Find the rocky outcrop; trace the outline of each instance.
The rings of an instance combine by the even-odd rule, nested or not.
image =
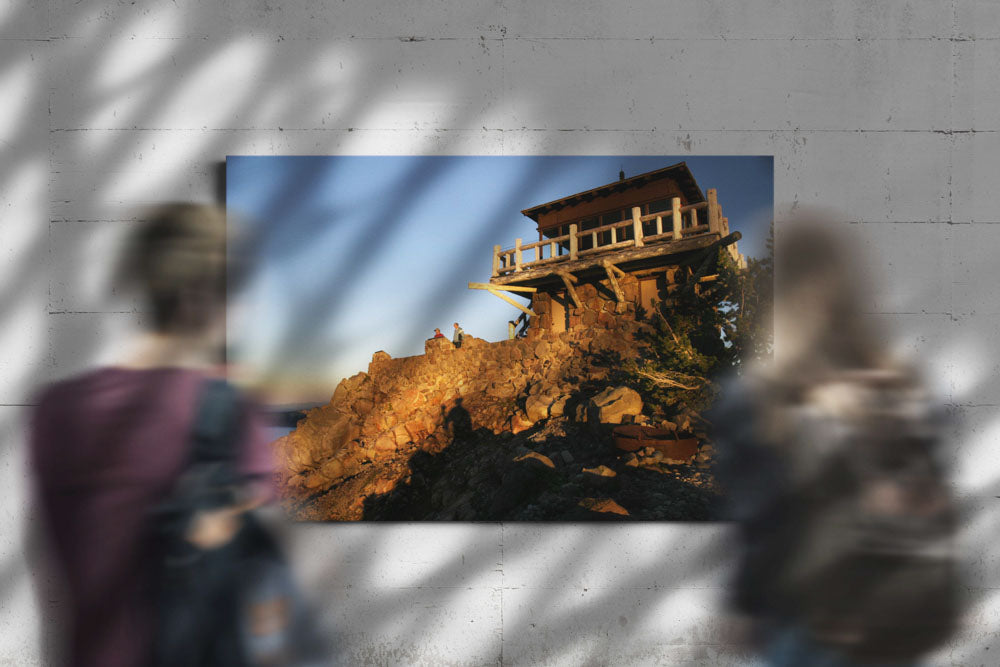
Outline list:
[[[300,519],[349,520],[364,518],[422,519],[586,518],[592,514],[652,518],[677,515],[679,506],[668,507],[657,494],[655,479],[642,476],[654,469],[678,479],[677,473],[653,461],[644,467],[626,466],[624,457],[611,444],[607,425],[648,420],[640,394],[621,383],[620,366],[639,354],[639,340],[646,325],[635,318],[637,281],[623,278],[621,287],[633,301],[618,303],[601,295],[601,286],[584,284],[577,288],[582,307],[561,311],[570,327],[560,332],[552,319],[556,310],[550,295],[536,294],[532,306],[539,315],[527,338],[492,343],[467,335],[460,349],[446,339],[426,340],[424,355],[395,359],[383,351],[374,354],[368,369],[340,382],[327,405],[310,410],[294,431],[274,444],[280,466],[287,508]],[[611,493],[637,494],[631,504]],[[639,497],[660,510],[638,509]],[[700,499],[695,514],[708,512]],[[636,491],[648,487],[652,497]],[[589,506],[581,498],[599,499]],[[709,488],[700,482],[691,488]]]
[[[617,363],[636,354],[633,338],[639,327],[633,327],[628,336],[610,332],[571,331],[492,343],[469,336],[458,350],[446,339],[428,339],[423,356],[395,359],[380,351],[374,355],[367,372],[359,373],[339,383],[328,405],[310,410],[292,433],[275,443],[275,450],[290,494],[326,488],[356,474],[371,464],[406,455],[417,449],[435,453],[457,438],[482,428],[493,434],[523,432],[542,420],[565,413],[568,404],[583,405],[589,398],[587,391],[593,383],[606,379]],[[612,360],[605,365],[593,363],[595,353]]]

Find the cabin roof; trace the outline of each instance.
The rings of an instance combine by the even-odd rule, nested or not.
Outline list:
[[[677,182],[688,203],[697,203],[705,201],[705,197],[684,161],[672,165],[604,185],[523,210],[522,214],[537,222],[540,215],[582,202],[605,196],[612,193],[640,186],[648,182],[668,178]]]

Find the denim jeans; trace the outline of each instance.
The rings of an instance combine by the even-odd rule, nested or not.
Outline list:
[[[772,667],[919,667],[919,663],[911,661],[886,663],[859,663],[837,649],[819,644],[813,641],[803,629],[795,627],[788,627],[777,632],[775,636],[767,645],[765,651],[765,664]]]

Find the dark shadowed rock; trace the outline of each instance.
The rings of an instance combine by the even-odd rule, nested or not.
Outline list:
[[[537,452],[531,451],[515,458],[502,477],[500,488],[495,495],[490,506],[490,514],[495,517],[501,517],[525,499],[539,492],[554,473],[555,466],[550,458]]]

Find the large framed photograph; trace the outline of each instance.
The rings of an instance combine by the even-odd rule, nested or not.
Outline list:
[[[285,507],[297,519],[315,521],[398,520],[472,521],[712,520],[722,493],[713,476],[715,454],[706,413],[719,396],[722,378],[771,353],[773,162],[770,156],[325,156],[319,157],[231,156],[227,158],[227,209],[240,237],[252,239],[254,269],[241,308],[227,323],[232,362],[247,372],[275,416],[274,445]]]

